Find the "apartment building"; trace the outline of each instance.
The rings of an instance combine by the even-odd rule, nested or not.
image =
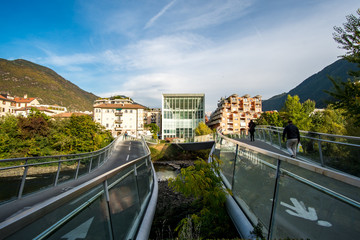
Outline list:
[[[195,136],[194,132],[199,123],[205,121],[205,94],[163,94],[162,97],[162,139],[171,138],[191,138]]]
[[[115,136],[126,132],[130,135],[134,136],[138,136],[138,134],[143,132],[144,128],[144,113],[145,107],[139,104],[134,103],[132,100],[119,98],[118,99],[111,98],[107,99],[103,99],[100,101],[95,101],[94,106],[94,121],[99,123],[104,126],[107,130],[111,131],[114,137]]]
[[[248,125],[251,119],[255,119],[260,117],[262,112],[262,102],[260,94],[251,98],[249,94],[239,97],[236,93],[226,98],[221,98],[218,102],[218,106],[216,110],[211,114],[208,126],[214,129],[220,126],[224,134],[243,133],[248,134]]]
[[[147,108],[149,109],[145,109],[144,114],[144,124],[149,124],[154,123],[161,128],[161,109],[159,108]]]

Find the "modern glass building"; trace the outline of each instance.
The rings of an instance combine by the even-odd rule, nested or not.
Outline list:
[[[205,122],[205,94],[162,94],[162,139],[169,138],[191,138],[195,136],[194,130],[200,122]]]

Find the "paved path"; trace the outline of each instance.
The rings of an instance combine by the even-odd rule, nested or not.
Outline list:
[[[280,149],[262,141],[257,140],[253,141],[250,141],[250,139],[234,139],[237,141],[242,142],[249,145],[260,148],[276,153],[287,156],[289,156],[289,155],[285,149],[280,150]]]
[[[92,172],[79,178],[79,179],[63,183],[55,187],[50,188],[24,197],[22,199],[13,201],[5,204],[0,205],[0,222],[4,221],[8,218],[28,209],[35,205],[52,197],[56,196],[73,188],[87,181],[108,171],[124,164],[125,163],[138,158],[145,155],[145,149],[143,149],[141,142],[137,141],[127,141],[123,142],[118,140],[115,144],[113,152],[111,156],[106,163],[105,163],[100,167]]]

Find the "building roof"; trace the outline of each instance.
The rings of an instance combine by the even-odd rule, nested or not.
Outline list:
[[[94,108],[98,108],[111,109],[145,109],[145,107],[138,104],[102,104],[94,106]]]
[[[3,101],[16,102],[14,100],[10,99],[7,98],[1,95],[0,94],[0,99]]]
[[[25,111],[33,109],[31,108],[36,108],[37,110],[45,112],[54,113],[54,112],[44,107],[40,107],[28,106],[29,107],[24,107],[16,109],[13,110],[18,111]]]
[[[53,117],[57,118],[55,117],[64,118],[69,118],[73,115],[78,116],[87,115],[89,114],[82,113],[78,113],[67,112],[63,113],[60,113],[53,116]]]
[[[15,102],[20,103],[29,103],[33,101],[34,100],[36,100],[36,98],[28,98],[16,97],[14,98]]]

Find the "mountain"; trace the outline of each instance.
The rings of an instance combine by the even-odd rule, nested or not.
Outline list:
[[[79,110],[80,111],[92,111],[93,107],[93,103],[97,98],[97,96],[83,90],[74,84],[60,76],[54,71],[46,67],[21,59],[11,61],[0,58],[0,92],[8,93],[13,96],[23,97],[26,93],[30,97],[36,97],[41,104],[55,105],[54,104],[67,107],[71,111]]]
[[[347,73],[351,70],[359,70],[356,64],[350,63],[344,59],[340,59],[325,68],[319,72],[311,76],[305,80],[300,84],[288,92],[284,93],[274,96],[267,100],[263,100],[263,111],[280,110],[284,105],[286,99],[289,94],[292,96],[298,95],[302,103],[308,99],[314,100],[316,103],[316,108],[325,108],[328,102],[332,99],[330,95],[325,92],[325,90],[330,91],[333,89],[333,83],[329,80],[329,76],[330,76],[339,81],[346,81],[350,77]]]

